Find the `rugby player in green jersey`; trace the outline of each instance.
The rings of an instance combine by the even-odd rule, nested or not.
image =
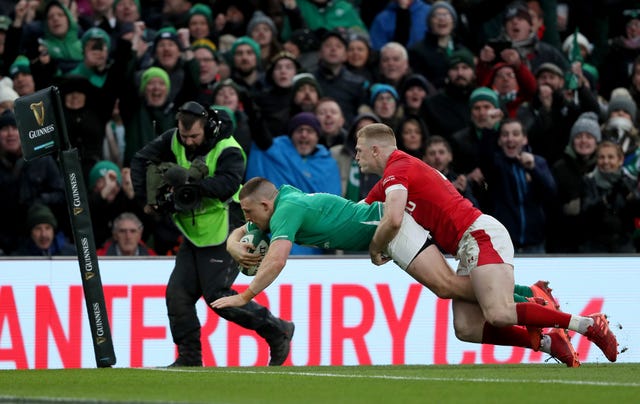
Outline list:
[[[277,189],[274,184],[264,178],[256,177],[246,183],[239,194],[240,204],[248,223],[234,230],[227,239],[227,249],[232,257],[242,265],[248,267],[260,264],[257,273],[247,289],[239,294],[220,298],[210,303],[211,308],[239,307],[245,305],[273,282],[284,268],[294,242],[323,248],[358,251],[367,250],[378,226],[384,224],[383,203],[375,202],[371,204],[355,203],[335,195],[322,193],[308,194],[286,184]],[[399,231],[387,246],[386,255],[416,280],[442,298],[476,302],[469,277],[456,275],[446,261],[427,230],[418,224],[405,211]],[[239,241],[253,226],[271,235],[271,243],[265,256],[252,252],[252,246]],[[515,285],[514,301],[528,301],[521,293],[532,297],[534,291],[547,299],[538,297],[537,303],[558,305],[544,282],[540,281],[531,287]],[[557,338],[555,343],[562,346],[549,353],[571,367],[580,365],[576,354],[568,339]],[[538,327],[529,330],[530,339],[525,338],[516,344],[506,343],[538,350],[541,331]],[[456,333],[463,331],[457,325]]]
[[[211,307],[218,308],[244,305],[273,282],[285,266],[294,242],[303,245],[350,251],[366,251],[383,215],[383,204],[378,202],[371,204],[355,203],[338,196],[324,193],[307,194],[291,186],[285,185],[277,189],[274,184],[262,177],[255,177],[244,185],[239,195],[241,207],[248,222],[231,233],[227,242],[227,249],[235,260],[247,268],[260,263],[259,270],[248,289],[239,295],[222,298],[211,303]],[[388,247],[388,256],[417,281],[428,288],[440,298],[475,302],[476,298],[468,277],[457,276],[449,266],[427,230],[416,223],[410,215],[405,214],[400,230]],[[258,254],[251,252],[251,246],[239,241],[253,226],[271,235],[271,243],[264,259]],[[516,298],[522,301],[534,295],[535,284],[532,288],[516,285]],[[555,300],[549,291],[544,291],[545,301],[554,305]]]

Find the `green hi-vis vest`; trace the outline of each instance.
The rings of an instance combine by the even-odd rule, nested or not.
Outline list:
[[[202,247],[219,245],[225,242],[229,231],[228,202],[213,198],[203,197],[200,205],[197,209],[187,212],[175,212],[172,217],[175,224],[180,230],[195,246]],[[208,175],[213,176],[216,170],[218,158],[225,149],[235,147],[241,150],[246,164],[246,156],[241,147],[232,136],[219,141],[213,149],[206,155],[205,162],[208,168]],[[185,148],[178,140],[177,129],[172,138],[172,151],[176,158],[177,164],[188,170],[192,163],[187,160]],[[233,198],[237,200],[240,187]]]

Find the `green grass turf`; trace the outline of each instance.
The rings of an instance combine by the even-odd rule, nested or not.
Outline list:
[[[569,369],[558,364],[540,365],[509,365],[413,366],[282,367],[278,368],[260,367],[159,369],[124,369],[0,370],[0,402],[39,402],[165,402],[198,403],[456,403],[539,403],[550,402],[616,404],[640,402],[640,364],[588,364],[576,369]]]

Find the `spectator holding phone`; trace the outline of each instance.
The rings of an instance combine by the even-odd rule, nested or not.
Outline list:
[[[503,57],[502,52],[506,49],[512,49],[516,50],[524,64],[532,71],[536,71],[541,64],[546,63],[553,63],[565,71],[570,67],[568,61],[561,51],[549,44],[539,40],[534,29],[532,18],[527,5],[523,2],[517,1],[508,6],[505,12],[504,17],[503,33],[497,38],[489,42],[480,52],[488,52],[487,47],[497,57]],[[503,58],[502,62],[509,62]],[[501,61],[495,60],[494,63]]]

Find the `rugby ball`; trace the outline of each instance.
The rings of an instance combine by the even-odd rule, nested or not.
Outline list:
[[[269,246],[270,241],[267,234],[257,229],[255,229],[246,233],[240,240],[241,243],[250,243],[253,247],[252,252],[258,252],[263,259],[266,254]],[[239,266],[240,271],[245,275],[250,276],[255,276],[258,270],[260,263],[256,265],[248,268],[246,268],[240,265]]]

